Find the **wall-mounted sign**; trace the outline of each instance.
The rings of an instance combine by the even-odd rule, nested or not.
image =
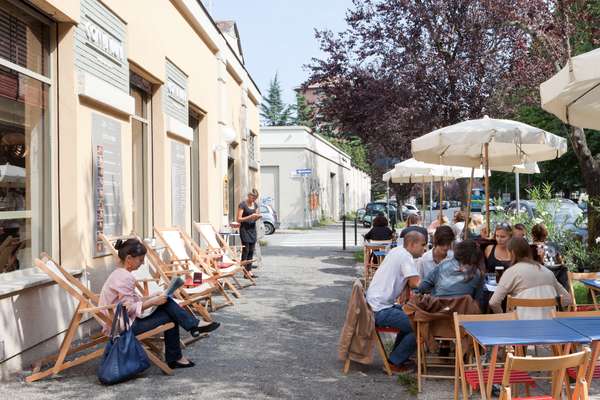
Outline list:
[[[98,114],[92,114],[92,142],[93,164],[94,222],[93,244],[94,256],[100,256],[108,253],[99,237],[99,233],[109,236],[117,236],[122,235],[122,174],[121,151],[121,127],[119,122]]]
[[[123,43],[112,36],[102,28],[90,21],[82,21],[82,27],[85,33],[85,36],[88,42],[107,55],[115,59],[120,63],[124,61],[124,52]]]
[[[188,79],[187,75],[169,60],[167,58],[166,63],[166,75],[164,93],[163,97],[165,105],[165,110],[166,114],[185,124],[187,127],[188,121],[188,98],[187,89]]]
[[[119,17],[97,0],[80,0],[81,20],[75,31],[75,42],[76,64],[79,71],[90,74],[125,93],[129,94],[129,68],[126,51],[126,25]]]
[[[176,141],[171,141],[171,203],[172,225],[186,228],[186,216],[188,208],[188,194],[187,186],[189,181],[187,177],[186,158],[186,151],[189,147]]]

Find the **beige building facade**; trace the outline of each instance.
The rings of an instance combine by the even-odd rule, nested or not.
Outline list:
[[[97,239],[98,234],[119,235],[134,231],[145,238],[153,237],[152,227],[177,225],[191,233],[193,221],[208,221],[220,229],[235,217],[236,205],[253,186],[260,190],[259,155],[259,113],[260,93],[245,68],[234,23],[216,24],[198,0],[149,1],[141,0],[0,0],[0,273],[0,372],[3,377],[28,366],[31,361],[56,350],[76,305],[32,265],[35,257],[45,251],[98,292],[115,263]]]
[[[309,128],[302,126],[261,127],[261,177],[263,201],[269,203],[278,213],[280,223],[283,228],[310,227],[322,219],[337,220],[344,214],[362,208],[371,200],[371,180],[368,174],[352,165],[351,157],[321,136],[312,132]]]

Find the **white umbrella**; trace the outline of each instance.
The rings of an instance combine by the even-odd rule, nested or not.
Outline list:
[[[13,182],[24,182],[26,177],[26,173],[25,168],[16,166],[8,163],[4,165],[0,165],[0,182],[4,182],[8,183]]]
[[[555,115],[564,122],[581,128],[600,129],[600,48],[569,59],[567,65],[558,73],[540,85],[541,104],[543,109]]]
[[[466,121],[436,130],[412,141],[412,151],[414,158],[420,161],[476,168],[483,164],[485,169],[486,212],[489,216],[489,187],[488,170],[510,166],[552,159],[562,156],[567,150],[567,144],[566,139],[532,126],[516,121],[490,118],[486,116],[481,119]],[[488,218],[488,233],[489,231],[489,217]]]

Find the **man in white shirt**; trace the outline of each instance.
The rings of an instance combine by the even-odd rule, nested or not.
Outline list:
[[[395,303],[406,287],[413,288],[418,287],[420,280],[414,259],[422,256],[425,251],[427,244],[426,236],[417,231],[413,231],[405,234],[403,247],[397,247],[389,252],[375,274],[367,291],[366,298],[375,315],[376,326],[400,328],[396,338],[394,348],[389,357],[392,371],[397,373],[405,371],[410,368],[406,363],[408,359],[416,350],[416,339],[409,320],[403,311],[401,305]]]
[[[453,255],[452,248],[455,238],[455,234],[452,228],[448,226],[439,226],[436,230],[433,236],[433,248],[425,253],[420,259],[416,261],[417,269],[422,280],[434,269],[443,262],[452,259]]]

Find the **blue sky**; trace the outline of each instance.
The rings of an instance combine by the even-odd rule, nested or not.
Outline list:
[[[285,102],[292,103],[295,99],[293,89],[307,78],[308,73],[303,67],[311,58],[322,55],[314,36],[314,28],[322,29],[326,28],[337,32],[345,29],[346,25],[344,19],[346,10],[352,6],[352,0],[204,0],[207,7],[212,7],[211,14],[215,20],[235,20],[238,25],[247,68],[263,94],[266,95],[269,83],[277,71],[282,86]]]

